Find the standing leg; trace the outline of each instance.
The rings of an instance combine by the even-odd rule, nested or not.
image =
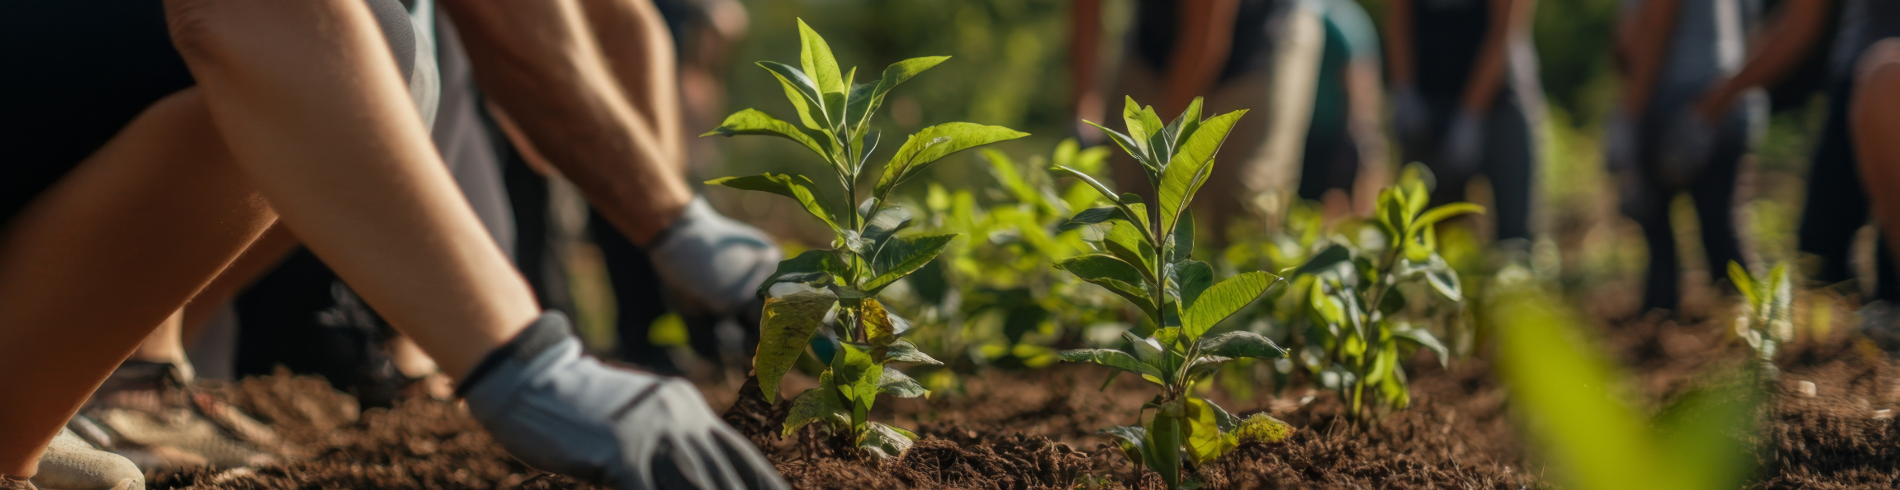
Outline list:
[[[1853,140],[1848,128],[1848,111],[1851,106],[1852,83],[1838,82],[1828,91],[1829,105],[1821,137],[1816,146],[1807,180],[1806,199],[1798,232],[1798,245],[1801,253],[1818,255],[1822,263],[1812,279],[1830,284],[1855,279],[1850,263],[1855,234],[1868,221],[1869,199],[1856,173]]]
[[[1740,224],[1736,222],[1737,184],[1742,171],[1742,160],[1748,150],[1747,134],[1749,122],[1744,108],[1738,107],[1718,130],[1714,149],[1702,175],[1695,181],[1690,190],[1700,223],[1700,235],[1711,279],[1722,277],[1730,261],[1747,264],[1740,248],[1744,238]]]
[[[1900,38],[1888,38],[1868,48],[1859,59],[1856,87],[1852,95],[1851,134],[1858,145],[1854,148],[1860,164],[1859,170],[1873,203],[1873,213],[1885,235],[1886,254],[1900,254],[1900,111],[1900,80]],[[1887,290],[1892,286],[1883,282],[1882,289]]]
[[[1537,182],[1535,177],[1540,157],[1537,153],[1534,129],[1525,109],[1519,103],[1518,98],[1508,93],[1501,93],[1492,107],[1492,113],[1487,119],[1485,156],[1482,168],[1491,180],[1496,228],[1496,240],[1531,239],[1530,224]]]

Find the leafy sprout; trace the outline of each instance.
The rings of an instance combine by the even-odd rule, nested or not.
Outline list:
[[[842,344],[820,376],[820,386],[798,395],[783,430],[785,435],[812,423],[851,434],[858,449],[882,457],[894,457],[909,449],[916,436],[908,430],[866,420],[877,394],[918,398],[928,390],[887,363],[939,363],[900,337],[910,325],[878,300],[879,292],[932,261],[957,236],[953,234],[898,234],[914,222],[910,210],[888,203],[893,187],[916,177],[936,161],[962,150],[1028,135],[1008,128],[960,122],[930,126],[907,138],[884,165],[882,174],[861,202],[858,182],[881,138],[871,127],[871,119],[893,88],[949,58],[940,56],[907,59],[890,65],[874,83],[855,83],[856,69],[841,70],[826,41],[801,20],[799,67],[771,61],[758,62],[779,81],[796,113],[796,123],[784,121],[754,109],[739,110],[706,135],[766,135],[789,139],[823,159],[843,193],[828,199],[808,176],[792,174],[767,174],[716,179],[707,183],[788,196],[835,233],[832,248],[810,250],[782,262],[758,291],[765,303],[754,367],[763,397],[778,401],[782,377],[802,355],[815,334],[828,323]]]
[[[1277,431],[1260,426],[1278,423],[1269,417],[1252,419],[1253,428],[1211,402],[1191,395],[1193,386],[1213,373],[1219,365],[1237,358],[1281,358],[1286,352],[1263,336],[1245,330],[1208,336],[1215,326],[1265,293],[1281,278],[1265,272],[1242,273],[1216,283],[1212,266],[1192,258],[1196,235],[1190,207],[1194,195],[1211,177],[1216,153],[1245,109],[1202,120],[1202,100],[1197,98],[1173,121],[1164,125],[1151,107],[1143,107],[1128,97],[1123,113],[1127,134],[1104,128],[1114,142],[1141,164],[1158,201],[1151,206],[1135,194],[1119,194],[1082,171],[1061,165],[1054,168],[1092,186],[1112,206],[1083,210],[1063,226],[1094,226],[1104,229],[1097,251],[1057,261],[1056,266],[1130,301],[1156,329],[1146,337],[1123,331],[1129,349],[1081,349],[1060,352],[1064,361],[1093,363],[1116,369],[1112,376],[1129,371],[1158,386],[1161,393],[1143,407],[1138,419],[1152,409],[1154,414],[1139,425],[1106,429],[1104,433],[1117,438],[1132,460],[1157,472],[1171,488],[1180,488],[1182,459],[1196,466],[1212,461],[1239,445],[1239,434],[1271,434]]]

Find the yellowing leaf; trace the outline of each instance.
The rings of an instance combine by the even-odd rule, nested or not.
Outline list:
[[[754,361],[754,367],[760,380],[760,386],[767,401],[779,401],[779,389],[783,376],[806,348],[811,337],[821,325],[825,316],[837,301],[836,295],[828,290],[794,282],[781,282],[771,287],[765,300],[760,328],[760,341]]]

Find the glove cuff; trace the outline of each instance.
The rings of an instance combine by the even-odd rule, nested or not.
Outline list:
[[[693,199],[683,208],[680,215],[665,229],[656,234],[643,248],[650,251],[657,250],[663,247],[669,239],[678,234],[678,231],[692,226],[697,222],[708,216],[717,215],[717,211],[713,209],[703,196],[695,195]]]
[[[483,359],[458,385],[455,391],[456,397],[462,397],[496,369],[510,360],[526,363],[574,336],[568,319],[561,311],[551,310],[544,313],[507,343],[488,353]]]

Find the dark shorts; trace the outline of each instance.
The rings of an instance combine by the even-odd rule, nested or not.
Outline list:
[[[10,99],[0,110],[0,146],[7,156],[0,165],[0,223],[4,223],[100,147],[149,106],[167,96],[196,84],[171,41],[162,2],[155,0],[12,2],[0,23],[0,65],[7,73],[0,77],[0,91]],[[395,0],[367,0],[391,44],[406,78],[413,62],[413,30],[403,6]]]

